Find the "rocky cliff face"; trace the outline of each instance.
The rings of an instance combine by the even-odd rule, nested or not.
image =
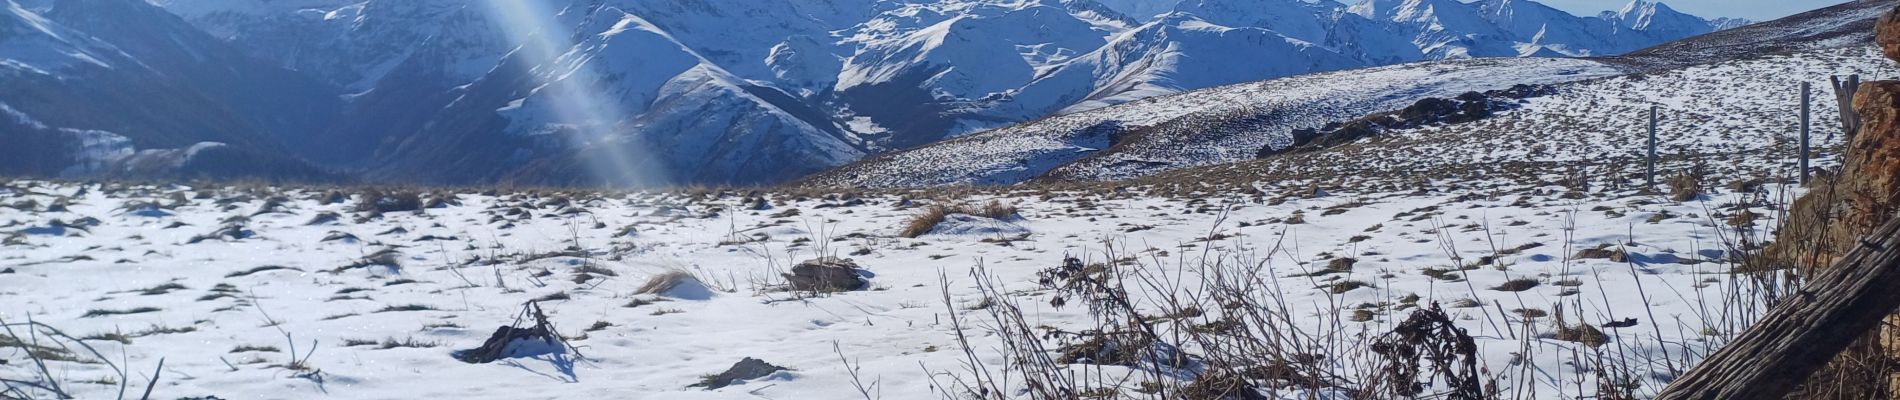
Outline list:
[[[1764,261],[1784,266],[1793,265],[1799,269],[1829,266],[1860,243],[1860,238],[1896,216],[1896,204],[1900,204],[1900,81],[1874,81],[1859,85],[1852,107],[1861,117],[1861,125],[1844,150],[1842,167],[1837,174],[1824,174],[1809,187],[1809,193],[1795,203],[1776,243],[1768,247]],[[1900,331],[1893,328],[1900,320],[1900,316],[1893,316],[1883,330],[1868,335],[1811,378],[1803,396],[1807,398],[1891,398],[1893,388],[1900,385],[1900,375],[1886,362],[1867,362],[1871,360],[1886,360],[1900,354]],[[1876,28],[1875,40],[1889,58],[1900,61],[1900,8],[1895,8],[1881,18]]]

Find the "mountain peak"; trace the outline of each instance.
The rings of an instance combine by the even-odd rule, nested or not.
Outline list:
[[[1602,17],[1616,23],[1620,26],[1629,30],[1647,32],[1673,37],[1685,37],[1698,35],[1714,31],[1717,27],[1708,20],[1678,11],[1661,2],[1646,0],[1634,0],[1615,13],[1606,12]]]
[[[1642,0],[1633,0],[1624,6],[1618,13],[1623,14],[1639,13],[1643,14],[1672,13],[1676,12],[1675,10],[1664,3],[1658,1]]]
[[[1405,24],[1441,25],[1438,29],[1454,29],[1458,30],[1475,29],[1482,31],[1489,31],[1477,17],[1479,9],[1476,4],[1469,4],[1456,0],[1365,0],[1348,8],[1349,12],[1369,19],[1395,22]],[[1473,32],[1479,34],[1489,34],[1492,32]]]

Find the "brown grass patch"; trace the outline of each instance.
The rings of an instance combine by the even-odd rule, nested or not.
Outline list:
[[[955,206],[933,205],[926,207],[906,222],[898,235],[907,238],[916,238],[927,234],[947,219],[950,214],[963,214],[1001,220],[1007,220],[1019,218],[1019,208],[993,200],[982,206],[971,206],[963,205]]]

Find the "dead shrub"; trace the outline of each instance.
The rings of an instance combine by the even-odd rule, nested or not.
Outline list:
[[[1760,215],[1751,210],[1744,210],[1734,214],[1726,220],[1726,224],[1735,228],[1746,228],[1756,226],[1756,222],[1760,217]]]
[[[1680,202],[1686,202],[1694,200],[1700,197],[1703,192],[1703,187],[1700,174],[1693,171],[1684,171],[1676,174],[1668,178],[1666,182],[1670,189],[1670,197],[1673,201]]]
[[[1382,336],[1372,344],[1371,350],[1382,357],[1385,364],[1380,373],[1384,391],[1396,398],[1417,396],[1425,392],[1428,383],[1439,381],[1449,390],[1448,399],[1475,399],[1496,398],[1496,384],[1485,385],[1485,376],[1478,368],[1478,348],[1474,340],[1464,329],[1457,327],[1454,320],[1435,302],[1429,308],[1418,310],[1388,333]]]
[[[925,208],[906,222],[899,235],[906,238],[916,238],[929,233],[938,225],[945,221],[950,213],[949,208],[938,205],[933,205]]]
[[[1002,220],[1016,219],[1019,214],[1018,208],[1012,205],[1007,205],[995,200],[993,200],[980,208],[973,209],[969,208],[964,208],[959,211],[962,213]]]
[[[1599,329],[1586,323],[1579,323],[1573,326],[1567,322],[1564,315],[1564,308],[1560,305],[1554,309],[1552,316],[1556,327],[1552,337],[1557,340],[1584,344],[1591,347],[1598,347],[1608,343],[1609,337]]]

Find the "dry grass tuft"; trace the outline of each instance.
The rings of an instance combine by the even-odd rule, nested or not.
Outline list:
[[[696,282],[698,279],[688,272],[679,270],[668,270],[670,271],[651,277],[633,293],[641,295],[658,295],[672,290],[690,282]]]
[[[932,205],[925,208],[906,222],[899,235],[906,238],[916,238],[927,234],[947,219],[950,214],[963,214],[1001,220],[1011,220],[1020,218],[1019,208],[993,200],[982,206],[969,206],[965,205],[955,206]]]
[[[916,238],[924,235],[935,229],[937,225],[945,221],[951,212],[948,207],[933,205],[925,208],[906,222],[899,235],[906,238]]]

